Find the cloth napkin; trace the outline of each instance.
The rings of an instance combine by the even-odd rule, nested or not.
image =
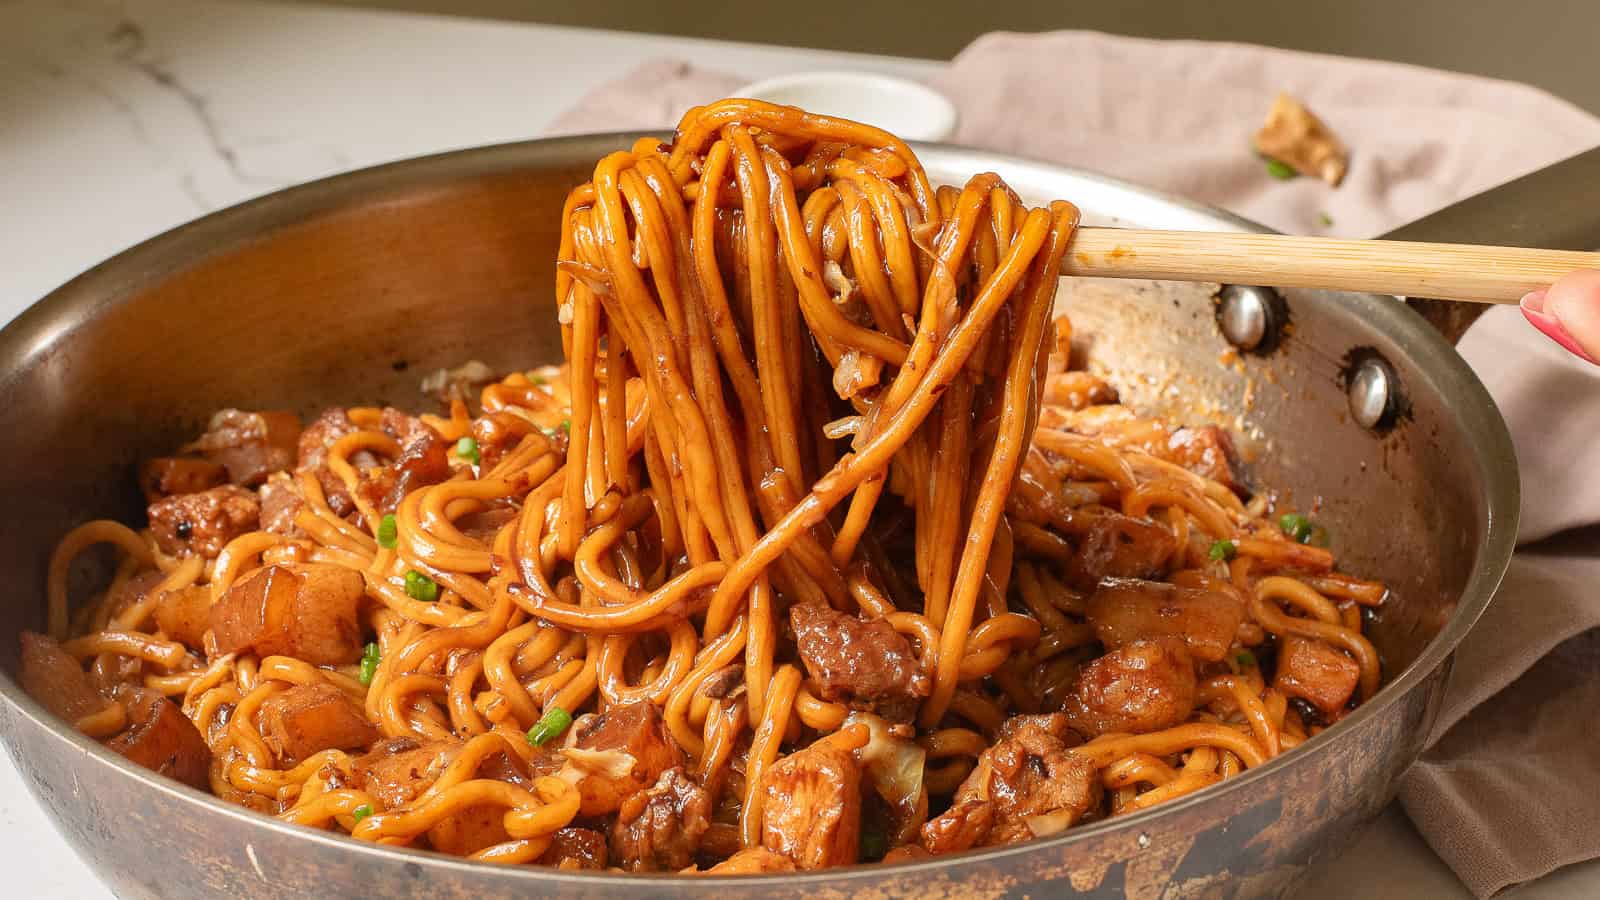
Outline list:
[[[1221,43],[1151,41],[1076,31],[1035,35],[996,33],[979,38],[930,81],[959,108],[956,142],[1096,170],[1219,206],[1282,231],[1365,238],[1600,143],[1600,119],[1528,86],[1394,64]],[[1600,831],[1591,802],[1600,783],[1600,742],[1593,739],[1594,712],[1600,704],[1600,473],[1600,370],[1570,358],[1524,323],[1517,310],[1501,307],[1482,316],[1458,346],[1502,408],[1516,442],[1522,481],[1521,545],[1498,596],[1461,648],[1431,747],[1404,780],[1399,798],[1421,833],[1475,894],[1483,898],[1576,861],[1600,857]],[[687,108],[734,92],[743,77],[660,60],[594,92],[552,126],[556,133],[645,128],[669,129]],[[1354,149],[1349,174],[1337,191],[1313,178],[1276,181],[1249,148],[1249,139],[1280,90],[1296,95]]]

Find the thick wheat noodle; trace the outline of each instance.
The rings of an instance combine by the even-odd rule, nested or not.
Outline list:
[[[1144,783],[1158,788],[1178,778],[1180,774],[1160,758],[1146,753],[1134,753],[1107,766],[1101,772],[1102,782],[1106,788],[1118,789]]]
[[[1268,758],[1278,755],[1281,749],[1280,738],[1281,718],[1276,722],[1262,699],[1260,686],[1249,684],[1238,676],[1220,674],[1200,685],[1197,700],[1200,705],[1208,705],[1225,698],[1238,708],[1249,724],[1258,744]]]
[[[70,613],[67,592],[67,578],[71,564],[82,551],[95,544],[102,543],[112,544],[134,559],[147,565],[153,562],[149,546],[140,535],[122,524],[108,520],[95,520],[72,529],[57,544],[49,560],[47,580],[48,630],[51,637],[59,641],[67,639]]]
[[[1139,794],[1124,805],[1121,812],[1129,812],[1146,808],[1207,787],[1222,780],[1222,776],[1216,771],[1220,759],[1216,750],[1207,746],[1202,746],[1190,751],[1188,758],[1179,770],[1177,777],[1166,783]]]

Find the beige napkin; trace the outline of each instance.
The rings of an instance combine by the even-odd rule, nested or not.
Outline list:
[[[1283,231],[1369,237],[1600,142],[1600,120],[1527,86],[1399,65],[1228,44],[1152,41],[1064,31],[1040,35],[993,34],[977,40],[931,81],[960,109],[957,142],[1096,170],[1214,204]],[[1600,745],[1592,731],[1600,699],[1600,620],[1600,528],[1572,531],[1600,521],[1600,369],[1572,360],[1526,325],[1516,310],[1500,308],[1482,317],[1459,346],[1503,409],[1516,441],[1523,484],[1522,547],[1495,602],[1461,648],[1431,749],[1405,779],[1400,798],[1424,837],[1475,893],[1483,897],[1575,861],[1600,857],[1600,831],[1591,800],[1600,786]],[[687,107],[731,93],[744,79],[675,62],[656,62],[594,93],[552,126],[556,133],[670,127]],[[1337,191],[1309,177],[1284,182],[1271,178],[1247,142],[1279,90],[1294,92],[1354,149],[1350,173]]]

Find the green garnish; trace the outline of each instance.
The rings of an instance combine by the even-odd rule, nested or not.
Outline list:
[[[1279,521],[1282,532],[1299,543],[1308,543],[1314,529],[1313,523],[1306,516],[1296,513],[1289,513],[1282,516]]]
[[[1235,660],[1240,667],[1253,667],[1257,665],[1256,657],[1249,650],[1242,650],[1235,654]]]
[[[547,384],[547,380],[544,376],[537,374],[532,374],[529,379],[531,383],[536,386],[543,386]]]
[[[381,548],[394,549],[397,543],[397,523],[396,518],[392,513],[382,517],[377,530],[377,541]]]
[[[408,570],[404,576],[404,588],[407,595],[416,600],[430,602],[437,600],[439,592],[438,584],[428,576],[415,570]]]
[[[1324,227],[1332,226],[1334,221],[1330,215],[1325,211],[1319,213],[1319,220]]]
[[[559,426],[560,431],[565,434],[569,434],[571,429],[571,423],[570,419],[563,419]]]
[[[462,437],[458,442],[455,449],[458,456],[469,461],[475,466],[481,463],[481,454],[476,440],[471,437]]]
[[[1282,180],[1290,180],[1298,177],[1298,173],[1294,168],[1279,160],[1268,158],[1266,161],[1266,168],[1268,173],[1273,177]]]
[[[372,815],[374,811],[370,804],[363,804],[352,811],[352,817],[355,823],[358,823],[364,819]]]
[[[370,685],[374,678],[381,658],[379,645],[375,642],[366,644],[359,664],[358,677],[362,685]]]
[[[572,717],[568,712],[559,707],[550,707],[529,731],[527,737],[529,743],[535,746],[542,746],[562,734],[571,725]]]
[[[876,830],[863,830],[860,835],[860,854],[862,858],[872,860],[880,859],[887,853],[888,843],[886,835]]]
[[[1214,561],[1222,561],[1231,560],[1235,557],[1237,550],[1235,543],[1231,540],[1221,539],[1213,542],[1208,553],[1210,559]]]

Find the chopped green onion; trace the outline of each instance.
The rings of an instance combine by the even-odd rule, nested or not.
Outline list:
[[[550,707],[528,732],[527,739],[533,746],[542,746],[562,734],[570,725],[572,721],[571,714],[559,707]]]
[[[1214,561],[1222,561],[1231,560],[1235,557],[1237,549],[1233,540],[1221,539],[1213,542],[1209,550],[1209,558]]]
[[[461,437],[456,446],[456,452],[458,456],[469,461],[475,466],[481,463],[481,454],[476,440],[471,437]]]
[[[1306,543],[1310,538],[1314,529],[1312,522],[1304,515],[1296,513],[1290,513],[1282,516],[1279,521],[1281,530],[1288,536],[1299,543]]]
[[[559,426],[559,430],[563,433],[566,434],[570,433],[571,427],[571,423],[570,419],[563,419]]]
[[[1248,650],[1242,650],[1235,654],[1235,660],[1240,667],[1253,667],[1257,665],[1257,661],[1253,654]]]
[[[392,513],[382,517],[377,532],[377,541],[381,548],[394,549],[397,543],[397,523],[396,518]]]
[[[1325,211],[1319,213],[1319,220],[1324,227],[1328,227],[1333,225],[1334,221],[1330,215]]]
[[[352,817],[354,822],[358,823],[371,815],[375,812],[370,804],[363,804],[352,811]]]
[[[536,386],[543,386],[547,384],[547,380],[544,376],[537,374],[530,375],[530,382]]]
[[[376,642],[366,644],[359,665],[358,678],[363,685],[370,685],[374,678],[381,658],[379,646]]]
[[[1268,158],[1266,161],[1266,168],[1269,174],[1273,177],[1282,180],[1290,180],[1298,177],[1298,173],[1294,168],[1279,160]]]
[[[888,852],[888,843],[886,835],[876,829],[863,829],[860,836],[860,854],[862,858],[870,860],[880,859]]]
[[[425,602],[432,602],[437,600],[439,592],[438,584],[428,576],[415,570],[408,570],[404,576],[404,588],[407,595],[414,599]]]

